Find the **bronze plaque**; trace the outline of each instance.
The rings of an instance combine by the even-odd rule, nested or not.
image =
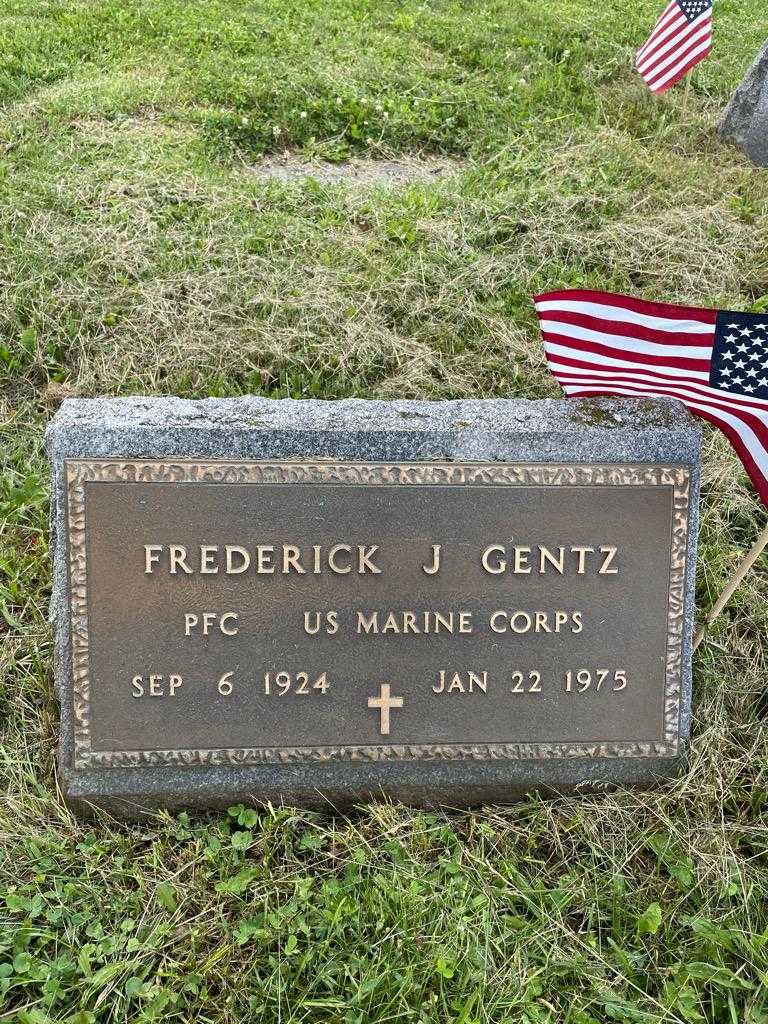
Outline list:
[[[75,767],[116,767],[173,764],[248,764],[316,760],[431,760],[670,756],[677,754],[689,472],[680,466],[429,463],[401,464],[70,460],[67,469]]]

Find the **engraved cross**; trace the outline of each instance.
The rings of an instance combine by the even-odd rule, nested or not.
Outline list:
[[[368,708],[378,708],[380,712],[380,733],[383,735],[389,735],[390,731],[390,708],[402,708],[404,704],[403,697],[390,697],[390,686],[387,682],[380,685],[380,693],[379,697],[369,697],[368,702]]]

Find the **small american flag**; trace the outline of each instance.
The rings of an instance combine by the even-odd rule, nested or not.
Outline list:
[[[564,290],[537,295],[534,300],[550,369],[568,396],[617,395],[673,397],[683,402],[691,411],[717,425],[728,436],[763,502],[768,506],[768,316],[673,305],[591,290]]]
[[[637,51],[635,61],[637,69],[653,93],[661,93],[672,87],[692,68],[712,51],[712,0],[670,0],[657,22],[646,43]]]

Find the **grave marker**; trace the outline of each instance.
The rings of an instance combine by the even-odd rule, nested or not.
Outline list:
[[[723,115],[718,130],[723,139],[737,145],[757,166],[768,166],[768,40],[736,90]]]
[[[54,471],[53,542],[57,677],[62,716],[59,762],[67,799],[80,811],[95,803],[126,815],[151,807],[216,806],[265,801],[339,807],[383,795],[421,805],[505,801],[535,787],[561,791],[602,783],[648,785],[675,772],[684,753],[690,718],[690,643],[699,463],[699,431],[681,404],[663,400],[401,402],[136,399],[65,401],[47,434]]]

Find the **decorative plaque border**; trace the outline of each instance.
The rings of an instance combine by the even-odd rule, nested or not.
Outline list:
[[[305,462],[205,460],[75,459],[65,461],[69,585],[71,610],[71,646],[74,767],[93,768],[250,764],[342,761],[543,760],[582,757],[600,758],[671,757],[679,753],[679,726],[690,485],[690,469],[680,465],[505,463],[376,463],[321,461]],[[85,484],[91,482],[294,484],[298,483],[363,485],[656,486],[670,487],[673,491],[664,713],[664,741],[643,743],[510,743],[280,747],[130,751],[94,751],[91,744],[90,704],[89,629],[87,602],[86,521]]]

